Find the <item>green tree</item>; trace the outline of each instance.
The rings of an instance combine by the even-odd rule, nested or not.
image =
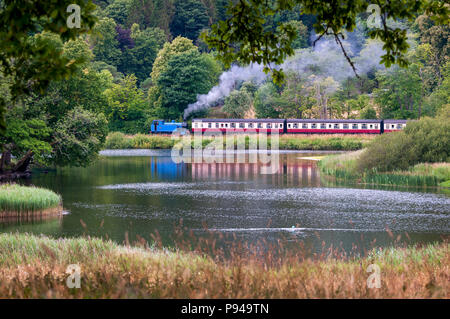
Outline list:
[[[282,92],[276,97],[275,97],[273,102],[277,107],[280,111],[280,116],[287,118],[303,118],[310,111],[314,104],[313,100],[310,96],[307,84],[305,80],[298,74],[294,72],[288,72],[286,78],[286,80],[282,88]]]
[[[95,56],[95,60],[104,62],[108,64],[116,67],[120,64],[121,58],[121,51],[119,47],[119,43],[117,39],[116,22],[110,18],[102,18],[99,22],[94,29],[94,34],[91,38],[91,44],[93,48],[93,52]]]
[[[226,68],[236,61],[243,64],[254,62],[264,64],[268,73],[271,63],[281,64],[287,56],[293,55],[294,51],[292,44],[297,36],[295,28],[288,24],[280,24],[275,30],[265,26],[274,14],[287,10],[291,11],[301,6],[302,13],[316,16],[314,27],[315,31],[319,36],[332,35],[338,43],[342,41],[342,35],[344,31],[353,31],[356,26],[356,20],[358,15],[366,12],[369,2],[364,0],[349,1],[335,0],[320,1],[312,0],[273,0],[269,6],[266,0],[242,0],[235,3],[229,11],[229,17],[225,20],[213,25],[211,32],[205,35],[205,39],[209,46],[217,50]],[[403,19],[414,20],[418,14],[426,13],[436,22],[445,25],[449,23],[449,6],[443,1],[423,0],[419,1],[413,0],[400,1],[382,0],[377,2],[381,9],[381,28],[375,28],[368,31],[368,35],[372,38],[379,38],[384,44],[385,53],[380,59],[387,67],[395,63],[404,66],[408,65],[404,54],[408,48],[406,30],[403,30],[396,25],[389,25],[386,17],[394,20]],[[275,82],[282,81],[284,75],[282,70],[271,69]]]
[[[369,106],[368,106],[364,108],[360,114],[360,118],[363,119],[377,119],[377,115],[375,109],[373,107]]]
[[[112,75],[107,71],[97,72],[92,69],[89,62],[93,55],[86,42],[80,40],[67,42],[64,46],[64,55],[71,59],[83,60],[87,62],[79,65],[78,69],[68,80],[55,81],[50,84],[47,90],[44,94],[35,94],[29,102],[35,105],[36,108],[42,110],[46,115],[48,124],[52,127],[65,114],[71,110],[80,107],[94,113],[102,113],[107,103],[106,98],[103,93],[105,89],[112,85]]]
[[[206,8],[203,3],[199,0],[176,0],[175,5],[175,14],[172,21],[170,26],[171,30],[173,36],[180,36],[188,38],[192,40],[197,40],[201,30],[209,26],[209,19]]]
[[[114,19],[116,23],[123,25],[126,25],[128,21],[128,18],[132,1],[130,0],[114,0],[105,8],[104,13],[107,17],[112,18]]]
[[[275,109],[273,102],[273,98],[277,93],[276,86],[271,82],[267,82],[260,87],[255,94],[254,105],[257,118],[279,118],[280,114],[279,110]]]
[[[56,47],[61,47],[62,58],[76,61],[77,69],[68,80],[52,81],[45,93],[34,92],[14,104],[11,100],[7,100],[8,110],[6,116],[8,126],[4,135],[0,140],[3,150],[0,168],[1,172],[25,173],[31,163],[65,165],[86,165],[95,158],[105,139],[107,131],[107,124],[102,112],[106,102],[103,91],[111,82],[112,77],[107,70],[99,73],[90,69],[89,63],[92,53],[86,43],[81,40],[66,42],[64,45],[58,36],[50,34],[36,34],[35,38],[44,38]],[[18,161],[11,161],[11,155],[15,156]],[[2,83],[11,79],[4,77]]]
[[[230,117],[235,118],[244,118],[246,113],[249,111],[252,102],[251,97],[249,93],[245,88],[240,90],[236,90],[232,91],[228,97],[226,97],[224,105],[222,110],[227,113]]]
[[[390,118],[403,119],[420,117],[420,107],[422,103],[422,83],[419,72],[420,72],[420,67],[418,64],[414,64],[405,69],[395,68],[394,70],[386,71],[381,71],[377,73],[377,78],[380,88],[375,90],[374,91],[377,103],[381,106],[381,116],[384,118]]]
[[[67,77],[77,69],[75,62],[61,56],[61,48],[56,48],[48,38],[29,37],[39,32],[52,32],[60,36],[63,42],[74,39],[79,35],[90,31],[96,22],[94,14],[95,5],[91,1],[77,0],[47,1],[26,0],[3,0],[0,5],[0,61],[1,67],[0,71],[9,77],[9,89],[13,102],[35,90],[44,91],[51,81]],[[70,27],[67,21],[70,14],[66,12],[70,4],[78,5],[83,15],[80,28]],[[0,96],[0,132],[5,130],[5,123],[3,119],[6,103],[4,98]]]
[[[307,48],[308,46],[309,35],[308,28],[300,21],[292,20],[286,23],[293,27],[296,33],[296,36],[291,45],[293,49]]]
[[[134,134],[139,133],[145,133],[146,109],[149,107],[143,93],[136,85],[137,80],[134,75],[128,75],[118,84],[114,84],[111,88],[106,90],[105,93],[108,103],[105,111],[108,121],[110,131],[120,131],[124,133]]]
[[[421,42],[430,46],[430,54],[431,58],[429,62],[433,69],[438,84],[441,84],[443,79],[442,70],[443,66],[450,60],[450,28],[449,24],[438,25],[426,15],[420,15],[416,20],[416,25],[418,26],[420,33],[420,38]]]
[[[154,27],[158,27],[164,31],[168,40],[171,38],[170,28],[170,24],[175,10],[173,0],[131,0],[130,9],[128,19],[128,25],[130,26],[135,23],[139,25],[143,28]]]
[[[141,82],[148,78],[152,70],[154,62],[160,50],[165,42],[165,36],[164,31],[158,28],[148,28],[144,30],[140,30],[138,25],[134,24],[132,28],[131,38],[133,39],[135,44],[133,48],[129,49],[130,59],[127,60],[123,59],[121,63],[121,69],[127,74],[135,74],[139,82]]]
[[[442,74],[443,78],[442,82],[425,100],[423,113],[428,115],[433,116],[438,113],[447,110],[450,106],[450,60],[442,69]]]
[[[154,105],[158,110],[158,114],[162,117],[170,119],[176,119],[180,117],[184,109],[190,104],[196,101],[198,94],[206,94],[217,81],[219,73],[213,73],[221,68],[217,67],[213,67],[214,61],[209,55],[201,54],[196,50],[189,50],[182,53],[177,54],[171,57],[154,84],[158,90],[158,99]]]
[[[166,42],[163,47],[158,53],[157,57],[154,62],[151,75],[153,83],[156,83],[160,75],[164,71],[167,66],[170,59],[175,55],[193,50],[195,51],[198,50],[192,42],[192,40],[182,37],[177,37],[171,42]]]
[[[86,166],[93,162],[97,157],[105,142],[108,132],[107,125],[107,121],[103,113],[96,113],[90,112],[80,107],[76,107],[75,109],[71,110],[62,118],[57,122],[52,135],[52,163],[61,166]]]

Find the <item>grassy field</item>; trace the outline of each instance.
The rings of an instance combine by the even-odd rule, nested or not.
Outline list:
[[[283,150],[348,150],[346,151],[362,149],[375,137],[370,135],[354,135],[350,136],[335,134],[337,135],[281,135],[279,138],[279,148]],[[122,133],[115,132],[109,134],[106,141],[105,148],[108,149],[170,149],[177,141],[171,139],[171,136],[155,135],[145,135],[141,134],[133,135],[126,135]],[[213,141],[210,139],[203,139],[202,145],[204,147]],[[248,149],[249,139],[247,136],[246,141],[246,146]],[[268,141],[268,148],[272,144],[269,136]],[[224,139],[224,149],[225,147],[225,137]]]
[[[426,186],[433,187],[437,186],[446,187],[450,187],[450,163],[426,163],[418,164],[406,170],[402,170],[387,172],[379,172],[375,170],[360,171],[357,164],[359,157],[363,151],[359,151],[344,154],[327,156],[319,162],[319,166],[322,172],[339,180],[361,183],[379,185],[394,185],[415,186],[422,187]]]
[[[372,251],[364,258],[345,258],[336,253],[317,259],[305,258],[297,254],[280,257],[268,254],[262,259],[248,254],[241,257],[238,253],[228,260],[220,260],[191,252],[180,252],[157,249],[120,246],[109,241],[90,238],[66,239],[53,239],[22,234],[0,234],[0,298],[201,298],[450,298],[450,256],[448,243],[432,244],[421,247],[376,249]],[[66,285],[66,267],[72,263],[81,267],[81,289],[69,289]],[[367,280],[370,273],[366,271],[371,263],[380,266],[381,288],[367,288]]]
[[[49,190],[41,188],[21,186],[16,184],[2,184],[0,187],[0,213],[8,214],[11,213],[19,213],[35,212],[55,208],[61,205],[61,197],[55,193]]]

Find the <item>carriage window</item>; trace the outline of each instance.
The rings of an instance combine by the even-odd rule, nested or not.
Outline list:
[[[327,128],[326,127],[326,125],[322,123],[321,125],[320,123],[320,128],[323,129]]]
[[[239,123],[239,128],[244,128],[245,127],[245,123]]]
[[[373,127],[373,125],[370,125],[371,130]]]
[[[374,127],[376,129],[378,129],[378,124],[375,124]]]
[[[219,128],[219,124],[217,123],[215,123],[215,128]]]
[[[367,129],[367,124],[362,124],[362,129]]]
[[[312,124],[311,127],[312,129],[316,129],[317,128],[317,124]]]
[[[266,127],[269,128],[271,128],[271,123],[267,123]]]
[[[231,127],[234,128],[235,128],[235,123],[231,123]]]
[[[274,128],[278,128],[278,124],[276,122],[274,125]]]
[[[262,126],[263,128],[262,123],[258,123],[258,128],[262,128]]]
[[[391,125],[391,128],[394,129],[395,127],[395,125]]]
[[[334,129],[339,129],[339,124],[334,124]]]
[[[309,128],[308,127],[308,125],[309,124],[306,123],[302,124],[302,128],[305,129]]]
[[[397,127],[398,129],[402,129],[402,124],[398,124]]]
[[[349,129],[349,125],[347,124],[343,124],[343,129]]]
[[[283,128],[283,124],[280,124],[280,128]]]
[[[295,128],[298,128],[298,124],[293,124],[294,129]]]
[[[352,129],[358,129],[358,124],[352,124]]]
[[[253,123],[248,123],[248,128],[253,128]]]
[[[291,128],[291,124],[288,124],[288,128]]]
[[[212,128],[212,123],[208,123],[208,128]]]

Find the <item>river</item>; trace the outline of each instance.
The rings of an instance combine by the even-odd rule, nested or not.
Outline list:
[[[131,151],[105,151],[97,162],[86,168],[65,168],[45,173],[37,173],[26,183],[51,189],[62,195],[65,213],[61,219],[19,224],[0,224],[0,231],[6,232],[15,231],[50,235],[54,237],[68,237],[86,235],[109,238],[120,243],[127,241],[132,242],[141,237],[150,242],[153,234],[158,233],[164,245],[172,246],[175,227],[182,224],[186,233],[190,232],[197,238],[219,235],[224,245],[234,242],[256,243],[261,241],[274,243],[281,239],[288,242],[303,242],[315,252],[331,245],[349,250],[357,246],[361,250],[376,246],[392,245],[397,238],[402,243],[424,243],[442,240],[450,235],[450,196],[433,191],[421,191],[404,188],[390,189],[346,185],[336,186],[322,178],[314,160],[304,158],[326,154],[318,152],[281,152],[276,174],[261,174],[261,164],[241,163],[234,164],[220,163],[174,164],[168,151],[135,150]]]

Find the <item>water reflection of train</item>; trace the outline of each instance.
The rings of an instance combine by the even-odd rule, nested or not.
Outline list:
[[[387,132],[402,130],[406,125],[407,120],[367,120],[363,119],[357,120],[337,120],[295,119],[193,119],[192,124],[192,132],[218,131],[225,132],[231,130],[235,132],[272,132],[276,129],[279,134],[381,134]]]
[[[298,159],[289,157],[279,161],[279,166],[275,174],[261,174],[261,167],[264,166],[260,163],[194,163],[190,164],[191,168],[192,179],[199,181],[223,181],[227,180],[232,181],[256,181],[260,182],[264,180],[274,185],[281,186],[312,186],[317,187],[321,185],[320,173],[315,163],[311,161],[299,161]]]

